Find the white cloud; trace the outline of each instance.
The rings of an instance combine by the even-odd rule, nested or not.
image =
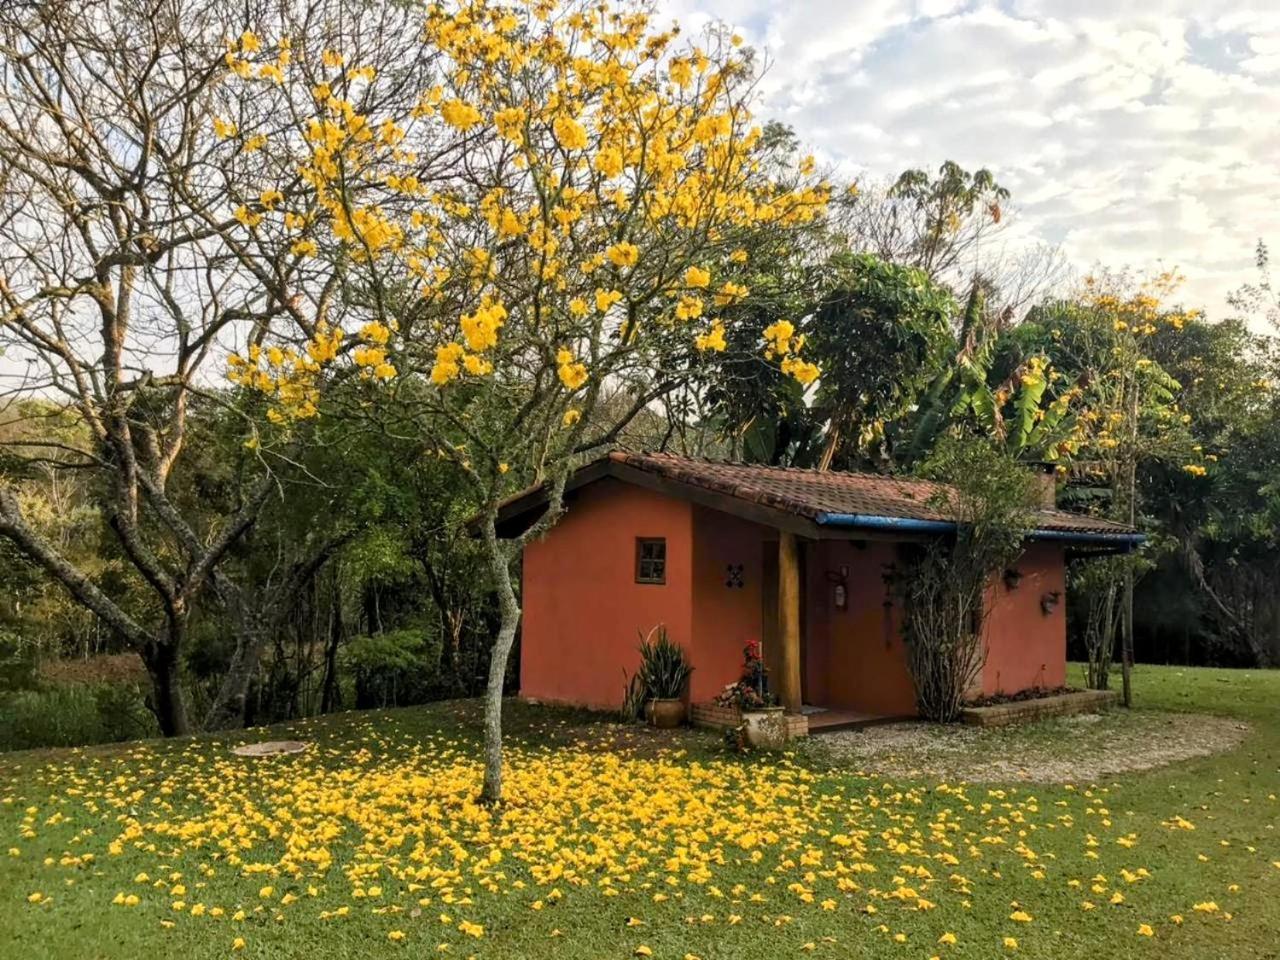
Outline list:
[[[947,158],[969,167],[988,166],[1012,191],[1021,234],[1060,244],[1077,266],[1177,266],[1188,276],[1187,298],[1222,316],[1227,291],[1251,278],[1253,247],[1258,237],[1280,240],[1280,4],[1275,0],[1147,0],[1141,6],[1121,0],[794,0],[785,5],[766,0],[668,0],[663,9],[695,29],[714,18],[730,22],[773,61],[764,85],[765,113],[789,123],[824,158],[883,179],[911,166],[935,167]]]

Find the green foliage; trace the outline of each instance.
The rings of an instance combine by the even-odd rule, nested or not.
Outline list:
[[[0,751],[52,747],[65,747],[125,741],[157,735],[158,729],[144,702],[144,692],[140,684],[96,684],[44,685],[0,695]]]
[[[358,637],[348,644],[344,652],[344,659],[354,675],[357,707],[385,707],[421,702],[430,683],[433,668],[438,659],[438,650],[433,654],[424,631],[417,629],[403,629],[375,635]]]
[[[729,329],[727,351],[707,362],[710,381],[707,398],[721,431],[735,440],[743,460],[778,465],[811,466],[823,464],[847,467],[882,461],[884,424],[909,410],[955,346],[948,325],[956,305],[950,293],[920,270],[889,263],[868,254],[839,253],[828,260],[814,281],[789,285],[800,293],[752,309],[769,310]],[[753,330],[779,317],[798,317],[797,329],[805,338],[804,354],[824,371],[817,391],[808,391],[759,358]]]
[[[1011,330],[998,329],[985,315],[986,293],[979,284],[973,284],[962,319],[961,348],[951,364],[939,371],[915,408],[899,427],[903,440],[897,457],[904,466],[923,461],[943,435],[986,437],[1002,445],[1011,456],[1022,461],[1057,461],[1069,455],[1069,441],[1075,429],[1078,406],[1072,403],[1079,394],[1072,379],[1055,369],[1039,328],[1030,322]]]
[[[624,669],[624,692],[620,714],[623,721],[629,723],[639,722],[643,717],[645,705],[650,698],[644,679],[640,671],[628,676]]]
[[[0,691],[26,689],[33,687],[36,681],[36,648],[32,645],[23,642],[19,636],[0,625]]]
[[[934,377],[955,344],[948,326],[956,305],[949,291],[933,283],[922,270],[886,263],[871,255],[859,254],[838,265],[838,287],[824,299],[813,318],[805,324],[806,350],[823,371],[814,406],[828,426],[824,465],[852,466],[881,456],[885,422],[905,415]]]
[[[643,637],[639,646],[641,661],[637,674],[648,698],[657,699],[678,699],[683,697],[692,669],[682,647],[671,639],[664,625],[658,625],[651,630],[647,637]]]
[[[1280,575],[1280,402],[1274,385],[1278,367],[1275,339],[1255,332],[1242,319],[1211,323],[1195,318],[1179,330],[1161,329],[1149,341],[1152,358],[1182,385],[1179,404],[1189,415],[1184,443],[1192,449],[1185,459],[1168,458],[1145,462],[1137,477],[1146,525],[1163,534],[1157,565],[1139,587],[1140,639],[1150,651],[1186,662],[1251,665],[1280,662],[1280,597],[1273,587]],[[1201,477],[1183,467],[1187,460],[1206,471]],[[1182,610],[1179,617],[1162,617],[1170,609]]]

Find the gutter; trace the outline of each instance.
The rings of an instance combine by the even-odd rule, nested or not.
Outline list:
[[[1146,542],[1147,536],[1141,533],[1124,533],[1073,531],[1039,529],[1031,532],[1028,538],[1038,540],[1048,540],[1073,543],[1105,543],[1121,545],[1128,549],[1136,548]]]
[[[813,518],[818,525],[883,531],[907,534],[942,534],[955,532],[957,524],[952,521],[893,517],[864,514],[834,513],[822,512]],[[1034,529],[1028,534],[1028,539],[1074,543],[1091,543],[1108,544],[1120,547],[1126,552],[1135,548],[1146,541],[1146,535],[1138,533],[1098,532]]]
[[[863,514],[829,513],[823,512],[814,517],[816,523],[823,526],[850,527],[908,533],[947,533],[956,531],[956,524],[951,521],[916,519]]]

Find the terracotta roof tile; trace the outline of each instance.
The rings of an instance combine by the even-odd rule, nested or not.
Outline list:
[[[800,469],[686,458],[668,454],[615,451],[609,454],[610,461],[672,480],[817,520],[822,514],[852,514],[909,519],[948,521],[955,519],[946,507],[946,484],[865,473]],[[1091,533],[1131,533],[1133,529],[1113,522],[1054,509],[1039,509],[1034,514],[1034,526],[1040,530]]]

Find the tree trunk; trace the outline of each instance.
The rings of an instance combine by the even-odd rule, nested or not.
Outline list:
[[[149,644],[141,655],[152,682],[152,698],[148,705],[156,717],[162,735],[166,737],[180,736],[189,733],[190,729],[179,673],[178,644],[174,643],[171,636]]]
[[[507,666],[521,615],[511,576],[510,562],[496,537],[495,516],[486,517],[484,533],[485,544],[499,602],[500,626],[491,657],[485,699],[485,772],[480,801],[489,804],[498,804],[502,797],[502,708]]]
[[[1121,627],[1122,659],[1122,680],[1123,702],[1127,708],[1132,707],[1131,675],[1133,660],[1134,630],[1134,568],[1131,562],[1126,565]],[[1127,502],[1128,522],[1131,528],[1136,525],[1136,477],[1139,403],[1139,386],[1136,379],[1133,384],[1130,417],[1132,436],[1126,468]]]
[[[466,688],[459,675],[459,658],[461,619],[453,609],[443,581],[431,564],[424,560],[422,564],[435,607],[440,628],[441,648],[437,671],[441,679],[440,688],[449,697],[455,696],[459,691]]]
[[[336,659],[343,632],[341,596],[335,576],[333,590],[329,637],[326,644],[325,655],[325,670],[322,688],[320,713],[328,713],[336,709],[338,697],[337,668]]]
[[[1132,707],[1131,675],[1133,660],[1133,621],[1134,579],[1132,567],[1127,568],[1124,588],[1121,629],[1122,633],[1122,690],[1123,702],[1126,707]]]
[[[244,725],[247,697],[250,685],[258,666],[269,632],[266,628],[262,617],[253,612],[244,612],[239,618],[240,624],[236,647],[226,673],[204,722],[204,730],[222,730]]]

